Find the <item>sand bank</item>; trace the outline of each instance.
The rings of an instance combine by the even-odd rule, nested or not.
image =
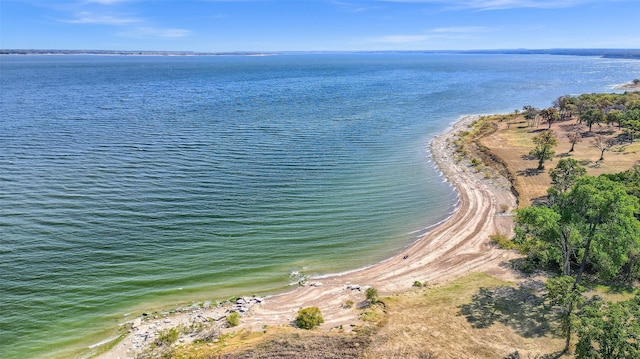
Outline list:
[[[359,323],[357,310],[342,307],[344,303],[350,300],[357,304],[365,300],[364,289],[369,286],[376,288],[381,297],[410,289],[415,281],[427,282],[431,285],[441,283],[468,273],[482,271],[495,276],[508,277],[512,274],[500,264],[515,256],[512,252],[500,250],[490,243],[489,236],[498,233],[509,235],[514,231],[512,217],[503,213],[504,208],[516,209],[516,199],[510,191],[510,184],[503,178],[487,178],[481,173],[477,173],[468,163],[455,161],[453,145],[448,145],[458,132],[480,117],[466,116],[458,121],[444,134],[433,139],[429,151],[440,169],[456,188],[459,195],[459,205],[455,213],[402,252],[389,259],[366,268],[342,274],[309,280],[305,286],[301,286],[292,291],[261,300],[250,308],[239,327],[258,331],[267,326],[289,325],[293,322],[300,307],[316,306],[321,309],[325,322],[321,327],[327,330],[342,325],[344,329]],[[150,320],[136,319],[129,335],[112,349],[98,358],[129,358],[134,356],[135,351],[152,342],[155,335],[162,329],[179,325],[187,325],[210,318],[221,320],[230,308],[205,308],[197,307],[166,317]]]
[[[637,91],[640,91],[640,79],[637,79],[625,84],[618,85],[613,88],[616,90]]]

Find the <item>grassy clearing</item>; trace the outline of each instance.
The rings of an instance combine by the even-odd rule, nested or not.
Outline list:
[[[552,353],[561,349],[563,342],[552,334],[550,329],[553,325],[552,319],[536,317],[529,312],[534,304],[540,304],[540,294],[530,293],[529,289],[519,289],[511,283],[501,281],[484,274],[472,274],[443,286],[409,292],[383,299],[386,305],[388,314],[387,324],[373,337],[371,346],[364,354],[364,358],[390,358],[394,357],[413,358],[502,358],[517,350],[522,355],[536,355]],[[493,293],[494,302],[484,300],[496,288],[513,288],[501,290],[505,293],[501,298]]]
[[[584,285],[588,290],[586,294],[587,297],[597,296],[605,298],[608,301],[617,302],[629,300],[633,298],[636,295],[640,293],[640,288],[629,285],[609,285],[603,284],[599,282],[591,282],[587,281]]]
[[[362,310],[361,316],[366,324],[347,334],[339,328],[334,328],[329,332],[307,331],[289,327],[270,327],[261,332],[240,331],[220,337],[216,342],[198,343],[175,348],[172,354],[174,358],[300,358],[387,358],[502,358],[516,351],[525,357],[557,352],[563,345],[563,340],[552,333],[555,325],[553,316],[537,313],[536,308],[542,306],[541,294],[535,289],[498,280],[485,274],[473,274],[441,286],[422,288],[381,299],[378,303]]]

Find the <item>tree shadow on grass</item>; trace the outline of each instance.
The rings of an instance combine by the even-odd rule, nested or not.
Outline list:
[[[504,286],[493,288],[482,288],[472,298],[472,303],[461,305],[459,315],[464,315],[474,328],[487,328],[498,322],[510,327],[524,337],[541,337],[552,331],[552,324],[556,321],[555,317],[545,305],[542,293],[545,284],[539,281],[529,280],[516,287]]]
[[[511,353],[502,359],[556,359],[560,358],[564,355],[564,351],[559,351],[547,354],[537,355],[535,357],[531,357],[529,354],[526,358],[517,351]]]
[[[519,176],[530,177],[539,175],[544,172],[544,169],[532,168],[528,168],[528,169],[517,171],[517,175]]]

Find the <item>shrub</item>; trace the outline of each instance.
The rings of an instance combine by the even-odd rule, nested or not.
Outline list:
[[[373,304],[377,303],[378,299],[378,294],[377,289],[373,288],[374,287],[371,287],[367,288],[365,293],[366,295],[366,299],[370,301],[371,304]]]
[[[343,308],[347,309],[352,308],[354,304],[355,304],[353,300],[348,300],[343,304]]]
[[[304,329],[310,330],[325,322],[324,321],[320,309],[317,307],[308,307],[299,310],[298,315],[296,319],[296,323],[297,327]]]
[[[415,282],[414,280],[413,286],[416,287],[422,287],[422,283],[421,282],[416,280]]]
[[[239,325],[239,314],[236,312],[231,312],[226,318],[228,326],[229,327],[234,327]]]
[[[196,332],[191,334],[192,337],[195,337],[194,340],[195,343],[211,343],[216,341],[220,337],[220,332],[218,328],[214,325],[209,324],[205,325],[204,324],[199,328],[198,328]]]
[[[500,233],[496,233],[498,234],[494,234],[489,237],[492,242],[496,244],[501,248],[504,249],[515,249],[516,247],[515,243],[505,235]]]
[[[170,346],[178,340],[179,334],[178,328],[174,327],[173,328],[169,328],[162,331],[158,333],[158,337],[156,339],[153,344],[157,347]]]

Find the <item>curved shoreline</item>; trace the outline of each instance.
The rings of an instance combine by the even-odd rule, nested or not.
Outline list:
[[[453,150],[448,142],[461,130],[481,116],[462,116],[443,134],[435,137],[431,142],[429,151],[438,168],[454,187],[458,195],[458,205],[451,215],[428,230],[425,235],[390,258],[363,268],[313,279],[310,284],[271,297],[252,306],[240,325],[231,330],[248,329],[259,332],[266,326],[289,325],[295,318],[299,308],[315,305],[321,309],[325,322],[320,328],[330,329],[341,325],[346,329],[359,322],[358,311],[342,307],[347,300],[357,303],[365,300],[364,289],[369,286],[375,287],[382,296],[409,290],[415,281],[439,284],[470,272],[483,271],[494,275],[507,274],[508,270],[500,267],[500,263],[513,257],[513,252],[500,250],[490,243],[489,236],[497,233],[510,234],[514,230],[511,217],[498,215],[504,205],[512,209],[516,207],[516,200],[508,186],[496,179],[487,179],[462,163],[456,163]],[[198,308],[155,320],[143,321],[139,318],[132,323],[132,328],[127,336],[110,350],[97,358],[130,358],[147,343],[153,342],[153,336],[163,329],[192,323],[199,318],[220,318],[228,309],[215,307],[210,309]]]
[[[637,79],[627,83],[615,85],[613,88],[615,90],[636,91],[640,91],[640,80]]]

